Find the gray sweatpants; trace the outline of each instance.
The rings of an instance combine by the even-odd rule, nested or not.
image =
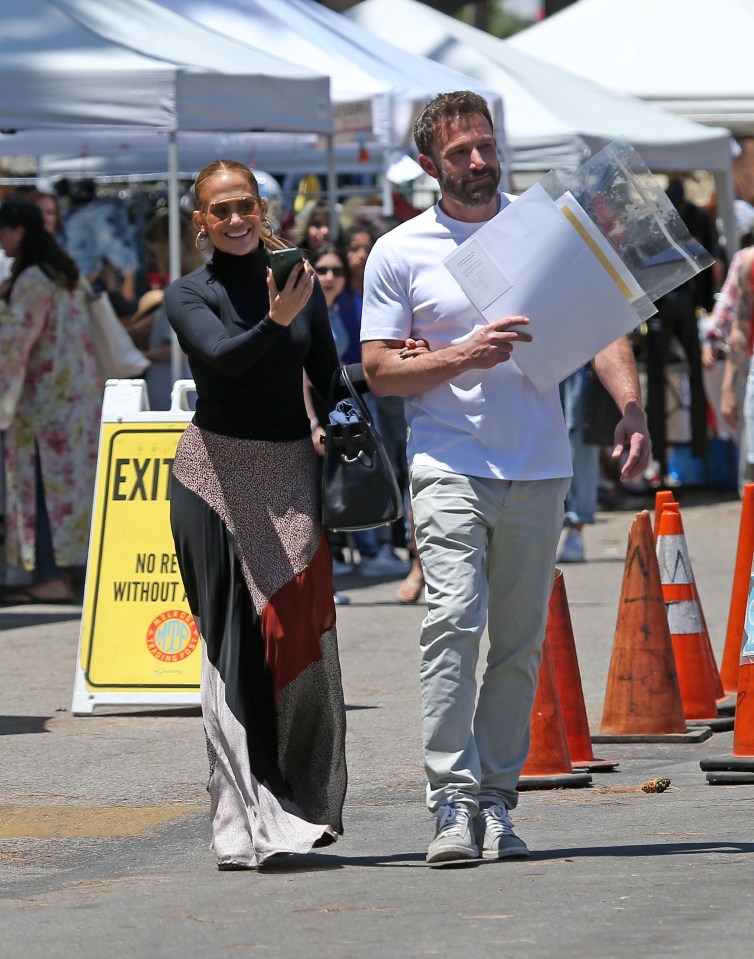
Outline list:
[[[422,738],[427,779],[427,806],[433,812],[446,803],[464,804],[474,816],[481,802],[494,802],[514,809],[518,798],[516,785],[528,751],[530,719],[553,579],[555,552],[562,527],[564,499],[570,478],[520,482],[460,475],[421,465],[411,469],[411,489],[417,545],[425,575],[428,610],[421,633]],[[490,643],[486,667],[477,700],[476,668],[485,624]]]

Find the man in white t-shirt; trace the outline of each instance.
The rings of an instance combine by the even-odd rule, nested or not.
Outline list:
[[[367,262],[361,335],[364,367],[371,390],[378,395],[403,394],[410,431],[411,492],[417,546],[424,570],[428,610],[421,633],[422,738],[427,778],[427,803],[438,824],[426,858],[430,866],[475,859],[505,859],[529,856],[525,842],[515,835],[508,811],[516,806],[518,778],[529,748],[529,725],[566,492],[572,475],[568,440],[557,388],[541,396],[510,359],[512,349],[526,349],[528,318],[515,315],[487,324],[443,265],[444,257],[515,198],[498,192],[500,168],[490,114],[484,99],[466,90],[434,97],[413,126],[421,167],[441,185],[438,204],[377,240]],[[633,356],[623,338],[595,357],[594,367],[623,414],[615,435],[615,458],[629,448],[622,475],[630,478],[644,470],[651,450]],[[475,670],[485,624],[491,642],[477,702]]]

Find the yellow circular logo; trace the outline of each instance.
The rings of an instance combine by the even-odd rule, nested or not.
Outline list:
[[[154,657],[163,662],[176,662],[186,659],[194,650],[199,642],[199,634],[192,615],[182,610],[169,610],[158,615],[151,623],[147,631],[146,640],[149,651]]]

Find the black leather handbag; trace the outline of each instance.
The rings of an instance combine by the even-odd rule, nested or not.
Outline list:
[[[322,480],[322,524],[329,529],[347,531],[368,529],[391,523],[403,516],[402,496],[389,459],[381,439],[374,427],[368,408],[354,387],[346,368],[340,368],[333,376],[330,393],[330,409],[335,408],[335,397],[341,390],[340,384],[346,385],[358,417],[343,423],[328,423],[325,428]]]

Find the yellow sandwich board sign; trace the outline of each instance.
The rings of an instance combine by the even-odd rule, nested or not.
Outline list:
[[[169,521],[171,471],[177,443],[192,414],[177,407],[191,381],[181,381],[174,392],[173,408],[166,412],[148,412],[144,381],[109,381],[105,390],[81,632],[72,710],[74,714],[91,713],[98,704],[197,704],[202,653],[199,635],[189,610],[176,559]]]

